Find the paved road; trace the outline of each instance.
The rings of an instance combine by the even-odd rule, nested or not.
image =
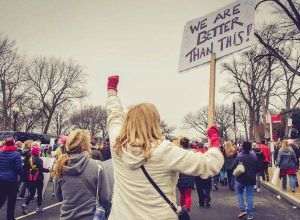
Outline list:
[[[213,192],[213,200],[211,209],[201,208],[197,207],[196,197],[194,194],[194,202],[191,215],[191,220],[232,220],[237,219],[238,212],[236,199],[233,193],[227,189],[222,187],[217,191]],[[282,200],[278,200],[275,195],[266,190],[262,190],[262,193],[256,193],[255,204],[256,213],[255,214],[256,219],[261,220],[300,220],[300,209],[294,209],[292,205],[289,204]],[[55,220],[59,219],[59,205],[52,208],[46,209],[43,214],[37,215],[36,214],[20,219],[29,220]],[[50,191],[52,187],[49,187],[47,196],[44,205],[48,206],[57,202],[51,195]],[[17,209],[16,216],[20,216],[21,215],[19,207],[22,201],[18,201],[18,205]],[[1,220],[4,215],[4,211],[3,208],[0,212]],[[33,209],[35,204],[32,204],[31,208]]]

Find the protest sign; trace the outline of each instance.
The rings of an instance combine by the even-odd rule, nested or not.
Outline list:
[[[255,7],[254,0],[239,0],[221,9],[206,16],[194,19],[190,21],[185,25],[181,49],[179,65],[179,71],[183,71],[210,61],[211,54],[215,52],[216,59],[248,47],[252,44],[254,36],[254,23]]]

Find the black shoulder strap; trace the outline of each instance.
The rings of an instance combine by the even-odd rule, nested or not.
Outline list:
[[[168,204],[175,213],[178,214],[177,211],[178,211],[176,207],[172,201],[163,193],[159,187],[154,181],[149,174],[145,168],[143,164],[141,167],[141,168],[144,174],[148,180],[155,189],[160,195]]]

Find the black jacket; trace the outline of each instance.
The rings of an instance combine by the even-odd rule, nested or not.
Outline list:
[[[194,188],[194,177],[192,176],[187,175],[183,174],[180,174],[179,177],[177,185],[179,189],[190,188]]]
[[[43,160],[39,157],[32,157],[33,162],[34,166],[35,164],[39,173],[37,180],[37,181],[42,182],[44,180],[44,176],[43,173],[48,173],[49,171],[49,169],[44,168],[43,165]],[[28,179],[31,167],[29,161],[29,166],[27,165],[25,169],[26,175],[26,180],[24,181],[29,181]]]
[[[242,163],[244,165],[245,169],[245,173],[241,174],[240,176],[236,177],[236,179],[240,184],[245,185],[255,185],[256,183],[256,175],[259,169],[257,161],[257,158],[254,152],[252,150],[250,153],[247,153],[243,152],[239,153],[235,161],[235,167],[240,163]]]

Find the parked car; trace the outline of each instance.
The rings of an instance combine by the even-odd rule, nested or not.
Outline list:
[[[23,142],[27,140],[40,141],[42,145],[43,144],[49,144],[50,142],[50,138],[48,135],[35,133],[25,132],[6,131],[1,131],[0,134],[0,140],[2,140],[8,137],[14,137],[16,141],[21,141]]]

